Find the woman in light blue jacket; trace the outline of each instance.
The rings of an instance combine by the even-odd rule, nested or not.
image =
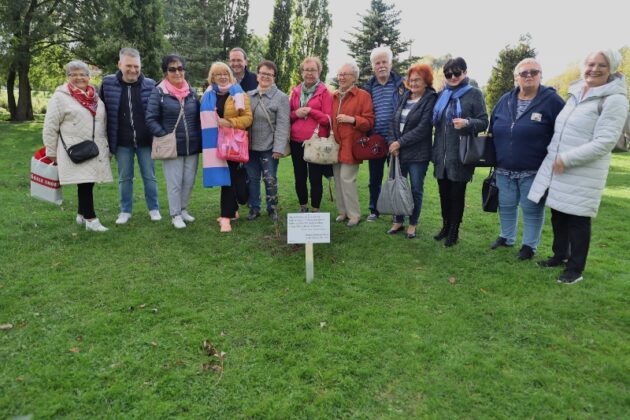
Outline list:
[[[622,56],[616,51],[606,50],[590,53],[585,60],[581,79],[570,86],[568,99],[565,106],[556,119],[554,135],[548,148],[548,152],[537,174],[528,196],[531,201],[538,202],[547,194],[546,205],[551,208],[554,238],[553,243],[553,257],[538,263],[545,267],[567,266],[558,279],[558,283],[573,284],[583,279],[582,274],[585,267],[591,236],[591,219],[596,216],[607,177],[612,151],[619,137],[628,113],[627,85],[624,76],[617,72]]]

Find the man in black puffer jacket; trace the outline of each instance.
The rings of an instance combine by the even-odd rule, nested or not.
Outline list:
[[[148,99],[155,85],[155,81],[144,76],[141,72],[141,62],[139,52],[132,48],[124,48],[120,50],[118,66],[119,71],[115,74],[105,76],[100,88],[100,96],[105,104],[107,112],[107,126],[108,140],[110,152],[116,156],[118,166],[120,201],[120,213],[115,224],[126,224],[131,216],[133,201],[134,155],[138,156],[138,162],[144,186],[144,193],[151,220],[156,221],[161,220],[159,209],[154,162],[151,158],[152,135],[145,122],[145,113]]]

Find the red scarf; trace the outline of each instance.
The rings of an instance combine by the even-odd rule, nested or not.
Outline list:
[[[96,114],[98,103],[98,98],[93,87],[89,85],[87,87],[87,92],[84,91],[74,86],[70,83],[68,83],[67,86],[70,93],[72,97],[76,99],[82,106],[89,110],[94,117]]]

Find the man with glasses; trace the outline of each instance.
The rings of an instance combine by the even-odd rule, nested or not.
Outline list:
[[[235,47],[229,51],[229,66],[232,71],[235,78],[240,84],[242,89],[246,92],[256,89],[258,83],[256,74],[249,72],[247,66],[248,62],[246,53],[241,47]]]
[[[392,141],[391,122],[400,99],[406,90],[402,77],[392,70],[392,64],[393,54],[390,48],[385,45],[372,50],[370,58],[374,75],[362,88],[369,92],[372,98],[375,120],[373,132],[382,136],[388,143]],[[380,194],[386,158],[369,160],[369,191],[370,195],[369,204],[370,214],[366,220],[370,222],[378,219],[379,213],[376,207],[377,201]]]
[[[116,156],[118,165],[120,204],[120,213],[116,221],[118,225],[126,224],[132,216],[134,167],[134,156],[137,156],[138,163],[143,181],[145,199],[149,212],[150,220],[155,221],[161,220],[158,201],[157,185],[154,162],[151,158],[152,135],[145,122],[145,115],[148,99],[155,85],[155,81],[144,76],[141,71],[141,61],[139,52],[132,48],[122,48],[119,53],[118,71],[114,74],[104,76],[100,89],[100,96],[105,104],[107,112],[107,132],[110,152]]]

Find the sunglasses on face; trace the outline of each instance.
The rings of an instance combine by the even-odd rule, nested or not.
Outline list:
[[[456,78],[461,76],[462,72],[461,70],[457,70],[453,71],[449,71],[445,72],[444,73],[446,79],[451,79],[452,77],[456,77]]]
[[[185,71],[185,68],[182,66],[177,66],[179,67],[168,67],[167,70],[168,72],[173,73],[178,72],[176,71],[183,72]]]
[[[530,77],[528,76],[534,77],[540,74],[540,70],[534,69],[533,70],[529,70],[523,71],[519,73],[519,76],[523,78]]]

